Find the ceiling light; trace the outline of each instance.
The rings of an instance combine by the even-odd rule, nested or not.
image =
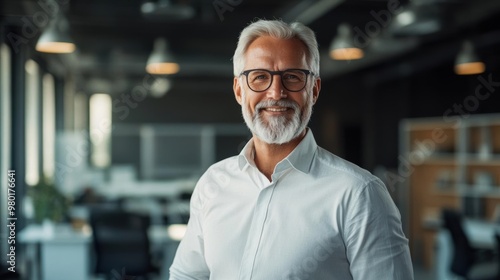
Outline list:
[[[172,82],[169,79],[165,78],[157,77],[151,87],[150,93],[152,97],[158,98],[162,97],[170,90],[172,86]]]
[[[390,33],[395,36],[422,36],[435,33],[443,29],[443,19],[442,10],[439,5],[431,1],[421,1],[413,0],[404,11],[398,14],[388,28]]]
[[[175,61],[173,55],[169,52],[167,42],[164,38],[158,38],[155,42],[153,51],[148,59],[146,68],[147,72],[151,74],[161,75],[176,74],[179,70],[179,65]]]
[[[470,75],[483,73],[485,70],[485,65],[478,57],[474,49],[472,42],[468,41],[464,41],[462,45],[461,49],[457,56],[455,60],[455,73],[459,75]]]
[[[405,26],[415,22],[415,14],[413,11],[409,10],[405,11],[404,11],[397,15],[396,19],[399,25]]]
[[[38,40],[35,49],[40,52],[51,53],[72,53],[76,47],[69,35],[69,25],[67,21],[63,16],[60,15],[51,20],[51,21]]]
[[[364,54],[363,50],[355,46],[350,26],[347,24],[341,24],[338,28],[337,34],[333,40],[330,46],[330,57],[335,60],[354,60],[362,58]]]
[[[169,0],[158,0],[156,1],[148,0],[141,5],[141,13],[149,19],[156,19],[165,21],[165,19],[172,20],[185,20],[193,18],[195,14],[195,9],[190,5],[188,1],[177,1],[177,3],[173,3]]]

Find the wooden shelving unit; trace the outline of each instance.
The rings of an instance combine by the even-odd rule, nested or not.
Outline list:
[[[487,115],[470,115],[452,123],[446,118],[405,119],[400,123],[400,145],[402,160],[400,157],[400,170],[407,170],[406,174],[404,187],[408,189],[409,216],[408,229],[413,260],[422,262],[428,268],[432,267],[434,255],[434,239],[440,224],[440,213],[443,208],[457,208],[471,218],[484,219],[493,219],[495,215],[495,209],[500,206],[500,114],[491,114]]]

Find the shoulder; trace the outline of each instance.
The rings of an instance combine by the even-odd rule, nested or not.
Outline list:
[[[235,155],[217,162],[211,165],[205,172],[201,177],[201,178],[206,177],[211,177],[215,175],[217,175],[221,173],[224,173],[229,175],[238,171],[239,171],[239,167],[238,165],[239,159],[239,155]]]
[[[319,178],[334,179],[335,181],[344,183],[344,185],[349,185],[354,187],[363,188],[371,184],[383,184],[378,178],[365,169],[334,154],[318,146],[317,148],[316,154],[311,171],[315,177]]]
[[[379,178],[368,171],[323,149],[318,146],[317,158],[318,166],[317,170],[322,170],[324,176],[335,184],[339,191],[343,191],[344,196],[343,200],[345,204],[344,206],[352,210],[350,214],[366,211],[368,215],[383,215],[389,213],[398,213],[387,189],[384,183]]]
[[[222,189],[229,185],[232,176],[236,174],[240,171],[238,164],[238,156],[233,156],[220,161],[213,164],[207,169],[199,179],[196,185],[194,190],[193,195],[202,198],[209,198],[214,196]]]

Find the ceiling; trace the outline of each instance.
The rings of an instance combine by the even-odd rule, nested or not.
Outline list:
[[[500,44],[500,0],[461,1],[457,0],[393,0],[389,1],[369,0],[204,0],[52,0],[59,3],[70,25],[70,33],[77,46],[77,51],[71,55],[36,54],[48,62],[49,68],[60,74],[73,73],[81,90],[91,92],[105,88],[112,89],[118,83],[136,84],[147,75],[145,69],[147,59],[152,49],[155,38],[165,36],[182,69],[171,79],[192,82],[191,78],[198,78],[201,85],[220,78],[225,80],[232,77],[232,57],[239,33],[243,27],[256,18],[298,20],[308,25],[316,32],[322,57],[321,74],[323,79],[332,79],[355,73],[377,73],[377,79],[389,79],[402,75],[410,75],[416,71],[423,71],[445,61],[452,61],[463,38],[471,38],[482,55],[490,59],[490,64],[500,65],[500,60],[497,54]],[[359,41],[367,56],[360,61],[333,61],[328,58],[328,48],[339,24],[345,22],[349,23],[358,36]],[[30,18],[37,13],[51,13],[39,3],[46,3],[50,0],[0,0],[0,19],[4,25],[23,25],[23,19]],[[419,14],[427,18],[437,19],[438,27],[424,34],[398,26],[393,18],[414,4],[420,9]],[[33,47],[37,40],[30,40]]]

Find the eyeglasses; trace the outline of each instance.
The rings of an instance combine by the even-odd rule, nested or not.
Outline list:
[[[252,69],[241,72],[240,76],[245,75],[247,79],[247,84],[250,89],[255,92],[261,92],[265,91],[270,88],[272,84],[274,75],[279,75],[281,78],[281,82],[284,88],[288,91],[293,92],[297,92],[302,90],[306,87],[308,75],[310,74],[314,75],[315,74],[311,71],[303,69],[289,69],[282,71],[272,71],[264,69]]]

